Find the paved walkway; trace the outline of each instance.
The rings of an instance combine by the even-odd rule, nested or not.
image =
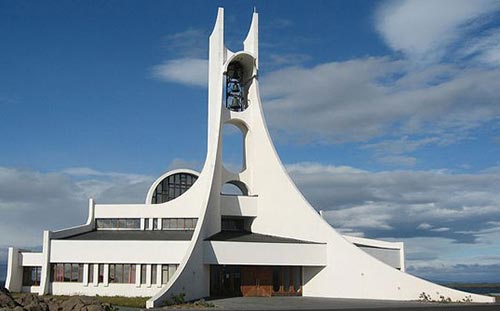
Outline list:
[[[368,310],[372,311],[379,310],[389,310],[393,309],[410,311],[411,310],[421,311],[428,310],[454,311],[455,310],[468,310],[473,311],[500,310],[500,304],[450,304],[415,302],[387,301],[379,300],[340,299],[332,298],[296,297],[236,297],[231,298],[211,300],[210,302],[217,306],[215,310],[219,309],[228,310],[321,310],[347,310],[351,311],[360,310]]]

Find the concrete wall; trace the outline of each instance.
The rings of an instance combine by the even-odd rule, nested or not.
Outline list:
[[[283,243],[263,243],[243,242],[211,241],[204,242],[204,260],[205,264],[244,265],[267,265],[290,266],[323,266],[327,264],[326,251],[326,244],[305,244]]]

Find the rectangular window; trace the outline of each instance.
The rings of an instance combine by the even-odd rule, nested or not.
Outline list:
[[[140,283],[142,284],[146,284],[147,280],[147,265],[143,264],[141,264],[141,279]]]
[[[96,219],[96,228],[99,229],[130,229],[139,230],[140,228],[140,218],[122,218],[118,219],[115,218],[111,219]]]
[[[149,218],[145,218],[147,219],[144,219],[145,223],[145,227],[144,225],[145,230],[149,230],[150,229],[149,222]]]
[[[104,264],[99,264],[98,267],[98,283],[103,283],[104,281]]]
[[[51,264],[51,273],[50,280],[53,282],[83,282],[83,272],[84,264],[67,264],[69,263],[64,264],[58,263],[60,264]]]
[[[198,218],[163,218],[162,221],[162,230],[192,230],[196,227],[197,219]]]
[[[157,266],[156,264],[152,264],[151,267],[151,283],[153,284],[157,284]]]
[[[23,267],[23,280],[22,285],[25,286],[38,286],[40,285],[41,271],[41,267]]]
[[[169,273],[169,280],[173,277],[177,269],[177,266],[179,265],[174,264],[170,264],[168,265]]]
[[[158,220],[159,219],[155,218],[153,220],[153,230],[158,230]]]
[[[94,264],[89,264],[88,267],[89,271],[88,272],[88,282],[89,284],[93,284],[94,280]]]
[[[109,283],[135,283],[135,276],[136,270],[135,265],[127,264],[110,264],[109,267]]]
[[[167,284],[169,280],[168,267],[168,265],[162,265],[162,276],[161,274],[162,280],[162,284]]]

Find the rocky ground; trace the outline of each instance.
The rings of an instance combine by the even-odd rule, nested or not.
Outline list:
[[[116,311],[111,305],[103,303],[93,297],[82,297],[76,296],[65,299],[54,297],[41,297],[37,295],[28,293],[13,297],[7,289],[0,288],[0,311],[79,311]]]

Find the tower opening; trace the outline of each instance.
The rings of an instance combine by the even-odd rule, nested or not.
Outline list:
[[[246,133],[246,128],[243,129],[233,124],[225,124],[223,128],[222,147],[222,158],[224,166],[226,169],[234,173],[238,173],[243,171],[246,167],[245,145]]]
[[[249,104],[248,95],[248,91],[255,77],[255,59],[248,54],[243,53],[236,56],[229,64],[225,73],[225,83],[224,87],[225,91],[225,105],[227,109],[236,112],[241,112],[247,109]]]
[[[246,186],[243,182],[239,181],[229,181],[223,185],[221,190],[221,194],[226,195],[247,196],[248,196],[248,190]]]

